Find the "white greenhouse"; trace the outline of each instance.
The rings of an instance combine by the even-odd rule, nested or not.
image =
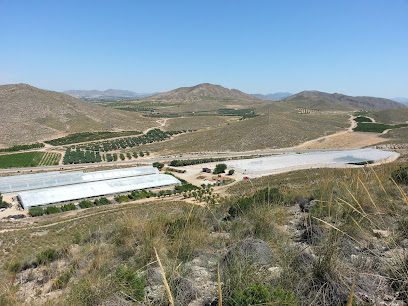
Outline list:
[[[69,185],[33,190],[23,191],[17,194],[18,199],[24,209],[28,209],[32,207],[49,205],[76,201],[85,199],[119,194],[136,190],[161,188],[179,185],[180,181],[171,175],[161,174],[152,174],[148,175],[142,175],[115,179],[101,180]]]
[[[34,174],[21,175],[4,177],[0,178],[0,193],[11,193],[30,190],[60,186],[64,186],[68,185],[112,179],[145,175],[159,174],[158,169],[151,166],[144,166],[142,167],[135,167],[102,171],[84,173],[83,171],[59,172],[50,172]]]

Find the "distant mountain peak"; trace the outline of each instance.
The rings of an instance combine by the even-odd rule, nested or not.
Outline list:
[[[257,100],[257,98],[236,89],[229,89],[222,86],[209,83],[203,83],[188,87],[182,87],[163,93],[151,97],[151,99],[178,100],[197,100],[202,99],[206,97],[213,98],[225,99],[226,98],[230,99],[249,100]]]

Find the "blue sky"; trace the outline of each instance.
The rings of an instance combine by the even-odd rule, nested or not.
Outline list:
[[[208,82],[242,90],[249,93],[268,93],[283,91],[294,93],[304,90],[316,90],[349,94],[388,97],[408,97],[408,0],[321,0],[294,0],[280,1],[266,0],[146,1],[74,1],[41,1],[0,0],[0,84],[27,83],[37,87],[59,91],[71,89],[101,89],[116,88],[144,92],[166,91],[179,87]]]

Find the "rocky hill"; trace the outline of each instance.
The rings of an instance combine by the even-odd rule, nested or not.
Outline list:
[[[153,121],[133,113],[116,110],[92,104],[65,94],[51,91],[43,90],[24,84],[0,85],[0,147],[21,144],[25,144],[54,138],[65,134],[90,131],[117,130],[140,130],[155,125]]]
[[[254,100],[258,100],[258,98],[240,91],[236,89],[228,89],[223,87],[219,85],[215,85],[207,83],[203,83],[195,86],[189,87],[183,87],[163,93],[155,95],[148,99],[156,99],[172,101],[192,101],[204,99],[227,99],[248,100],[252,101]]]
[[[387,99],[374,97],[360,96],[354,97],[336,93],[332,94],[316,91],[303,91],[281,101],[283,102],[296,107],[320,110],[352,110],[356,109],[369,110],[376,110],[405,107],[400,103]]]

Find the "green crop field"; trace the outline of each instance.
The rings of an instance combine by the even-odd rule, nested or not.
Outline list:
[[[46,153],[44,152],[28,152],[24,153],[19,153],[3,155],[0,155],[0,168],[26,167],[29,167],[38,166]]]
[[[398,128],[407,127],[408,125],[408,124],[391,125],[376,123],[359,122],[356,128],[354,128],[354,131],[359,132],[368,132],[381,133],[384,131],[388,129],[394,129]]]
[[[141,132],[137,131],[124,131],[120,132],[92,132],[78,133],[67,135],[67,136],[51,140],[44,142],[56,146],[60,145],[64,145],[84,142],[105,139],[141,134]]]
[[[355,118],[354,121],[359,122],[357,123],[364,122],[374,122],[369,118],[361,116],[359,116]]]

